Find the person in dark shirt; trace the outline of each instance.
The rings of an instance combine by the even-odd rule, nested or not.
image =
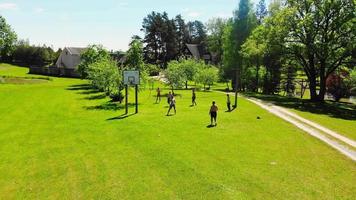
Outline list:
[[[194,88],[192,91],[192,106],[196,106],[197,105],[196,100],[196,93]]]
[[[217,116],[218,108],[215,101],[214,102],[213,100],[212,105],[210,109],[209,113],[211,117],[211,126],[214,126],[214,122],[215,122],[215,126],[217,126]]]

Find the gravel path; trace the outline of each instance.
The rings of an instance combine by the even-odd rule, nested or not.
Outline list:
[[[290,123],[309,134],[316,138],[324,142],[341,153],[356,162],[356,152],[355,150],[356,146],[356,142],[353,140],[343,136],[333,131],[332,131],[321,125],[301,117],[298,115],[284,108],[268,103],[262,101],[254,98],[246,98],[251,102],[257,105],[273,114]]]

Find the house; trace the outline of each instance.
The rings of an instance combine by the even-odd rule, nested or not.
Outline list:
[[[203,60],[208,64],[216,64],[216,59],[214,55],[215,54],[210,53],[204,45],[200,44],[186,44],[186,48],[187,46],[185,53],[186,56],[191,57],[198,60]]]
[[[57,61],[55,65],[55,67],[59,69],[59,76],[74,77],[79,77],[79,75],[76,71],[77,66],[80,64],[81,60],[80,55],[87,49],[85,48],[65,47],[62,52]]]
[[[76,70],[78,65],[80,64],[81,60],[80,55],[87,49],[85,48],[84,48],[65,47],[59,57],[55,65],[47,67],[47,66],[43,67],[35,66],[30,66],[30,74],[37,74],[49,76],[59,76],[68,77],[79,78],[80,76],[78,72]]]

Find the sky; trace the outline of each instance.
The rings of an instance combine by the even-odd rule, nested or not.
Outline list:
[[[160,12],[166,11],[171,19],[180,13],[186,21],[199,20],[205,23],[210,19],[214,17],[220,17],[227,18],[232,16],[232,12],[237,8],[239,0],[94,0],[0,0],[0,15],[2,15],[17,33],[19,39],[29,39],[30,43],[36,45],[45,45],[50,46],[56,49],[66,47],[85,47],[91,44],[101,44],[109,50],[127,50],[131,36],[136,35],[144,36],[140,30],[142,24],[143,18],[153,11]],[[254,3],[259,0],[253,0]]]

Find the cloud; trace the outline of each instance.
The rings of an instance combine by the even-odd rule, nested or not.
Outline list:
[[[34,10],[35,13],[41,13],[45,12],[45,9],[40,7],[36,8]]]
[[[18,9],[18,8],[17,4],[13,3],[0,3],[0,10],[14,10]]]
[[[231,11],[231,13],[225,12],[220,12],[216,14],[216,17],[223,18],[231,18],[233,15]]]
[[[188,9],[190,8],[186,8],[181,11],[184,13],[182,14],[191,18],[195,18],[199,17],[203,15],[204,14],[198,11]]]
[[[127,7],[129,4],[126,2],[121,2],[117,5],[119,5],[119,7]]]

